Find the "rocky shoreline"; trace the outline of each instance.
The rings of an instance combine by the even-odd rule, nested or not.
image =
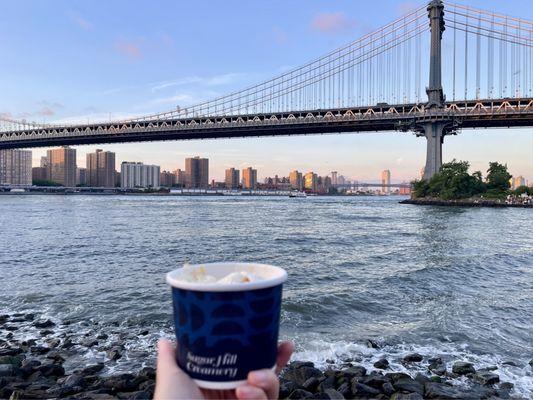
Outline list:
[[[466,207],[481,207],[504,208],[510,207],[519,208],[533,208],[533,204],[523,204],[507,203],[494,200],[467,199],[459,200],[446,200],[431,198],[418,198],[416,199],[409,199],[403,200],[398,203],[402,204],[423,205],[439,206]]]
[[[76,348],[93,346],[100,340],[106,339],[102,333],[93,337],[77,338],[65,332],[58,335],[54,330],[58,326],[50,319],[39,319],[33,314],[16,313],[9,315],[0,315],[0,399],[50,399],[61,398],[94,400],[125,399],[139,400],[152,398],[155,385],[155,370],[153,366],[146,366],[135,372],[108,375],[104,373],[107,366],[124,356],[124,347],[115,342],[107,347],[105,361],[73,369],[65,367]],[[293,361],[281,374],[280,398],[285,399],[380,399],[403,400],[434,399],[521,399],[513,391],[513,383],[501,381],[496,367],[478,369],[471,363],[457,360],[450,369],[440,357],[426,357],[416,352],[403,357],[402,362],[408,371],[410,366],[424,367],[425,373],[409,374],[392,370],[387,359],[383,358],[375,362],[371,371],[354,361],[346,358],[340,366],[326,359],[330,366],[319,370],[312,362]],[[22,333],[29,326],[36,329],[35,338],[29,338]],[[376,348],[378,344],[368,340],[367,347]]]

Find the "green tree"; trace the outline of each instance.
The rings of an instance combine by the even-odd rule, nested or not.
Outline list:
[[[425,180],[415,180],[411,182],[412,186],[412,194],[413,198],[422,198],[427,196],[429,192],[429,185],[427,181]]]
[[[533,194],[533,188],[531,188],[527,186],[522,185],[515,189],[514,194],[518,196],[525,194],[529,195]]]
[[[507,166],[496,162],[489,162],[489,168],[487,171],[486,184],[489,191],[494,194],[504,194],[509,190],[510,186],[510,180],[512,176],[508,171]]]
[[[32,183],[35,186],[39,186],[43,187],[48,186],[64,186],[61,184],[53,181],[47,180],[33,180]]]

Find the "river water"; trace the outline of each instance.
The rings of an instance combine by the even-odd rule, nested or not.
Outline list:
[[[400,205],[397,197],[310,197],[306,198],[246,197],[64,196],[0,196],[0,273],[1,277],[0,312],[35,312],[58,323],[55,334],[67,331],[81,339],[106,332],[109,342],[119,340],[126,344],[127,355],[107,367],[107,373],[134,369],[153,362],[153,346],[159,336],[172,336],[170,292],[163,279],[166,272],[187,263],[234,260],[268,263],[285,267],[290,275],[284,289],[281,335],[297,343],[296,358],[314,361],[320,366],[352,359],[369,367],[378,359],[386,355],[393,370],[405,370],[400,361],[404,354],[416,351],[427,357],[441,355],[446,361],[471,360],[478,367],[497,366],[501,380],[514,382],[517,394],[533,397],[533,373],[528,363],[533,357],[533,227],[530,209],[452,208]],[[83,350],[69,361],[73,366],[105,358],[103,346]],[[379,343],[379,350],[366,347],[367,338]],[[23,334],[34,335],[29,325]]]

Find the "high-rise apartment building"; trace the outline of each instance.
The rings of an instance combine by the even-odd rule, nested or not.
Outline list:
[[[511,189],[514,190],[521,186],[527,186],[527,182],[525,178],[522,176],[515,176],[517,177],[513,177],[510,179]]]
[[[182,169],[178,169],[174,171],[174,174],[176,178],[176,185],[180,187],[185,187],[186,185],[186,175],[185,171],[181,170]]]
[[[169,171],[162,171],[160,175],[160,185],[164,187],[173,187],[176,183],[176,175],[173,173]]]
[[[331,183],[333,186],[337,186],[338,184],[338,172],[336,171],[332,171],[331,174]]]
[[[121,188],[156,188],[160,187],[160,167],[155,165],[145,165],[140,162],[122,162],[121,167]]]
[[[47,156],[49,172],[49,179],[52,181],[67,187],[74,187],[76,184],[76,150],[66,146],[60,148],[47,151]]]
[[[98,148],[95,153],[88,153],[86,156],[87,185],[91,187],[115,187],[115,152],[104,151]]]
[[[381,176],[382,189],[382,193],[390,193],[390,186],[391,175],[390,170],[383,170]]]
[[[76,181],[77,185],[86,186],[87,184],[87,169],[85,168],[77,168]]]
[[[252,168],[252,166],[242,170],[243,184],[243,188],[248,189],[255,189],[257,186],[257,170]]]
[[[185,158],[185,179],[186,187],[193,188],[207,188],[209,184],[209,160],[206,158],[201,158],[197,156],[196,157],[190,158]]]
[[[306,190],[308,190],[312,192],[317,192],[318,188],[318,178],[317,174],[312,172],[308,172],[305,176],[304,181],[304,185]]]
[[[32,170],[32,181],[44,181],[48,180],[48,169],[44,167],[33,167]]]
[[[225,172],[225,187],[229,189],[237,189],[239,186],[240,176],[240,172],[239,170],[232,167],[233,168],[226,169]]]
[[[298,190],[300,191],[303,190],[304,186],[303,176],[301,172],[295,170],[290,172],[289,176],[290,186],[291,184],[291,189]]]
[[[0,184],[23,185],[32,185],[32,152],[25,150],[14,150],[10,149],[8,150],[0,150]]]

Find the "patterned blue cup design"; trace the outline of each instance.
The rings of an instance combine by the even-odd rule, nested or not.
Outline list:
[[[234,388],[246,380],[248,372],[255,370],[274,367],[276,360],[282,290],[282,283],[286,278],[285,270],[267,265],[231,263],[203,264],[208,274],[220,277],[236,270],[253,268],[255,275],[264,268],[266,279],[256,282],[224,285],[214,284],[180,283],[171,277],[166,279],[172,286],[173,305],[176,336],[179,344],[177,355],[178,365],[192,377],[200,387],[221,389]]]

